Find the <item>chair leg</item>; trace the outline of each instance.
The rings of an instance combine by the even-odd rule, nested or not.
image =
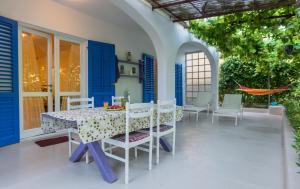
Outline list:
[[[101,147],[103,151],[104,153],[105,151],[105,143],[101,141]]]
[[[125,184],[128,184],[129,180],[129,150],[126,146],[125,153]]]
[[[69,157],[71,157],[72,153],[72,146],[71,139],[72,141],[72,136],[70,131],[68,131],[68,138],[69,152]]]
[[[156,139],[156,164],[159,164],[159,155],[160,145],[159,140],[159,136],[157,136]]]
[[[199,112],[197,110],[196,115],[196,121],[199,121]]]
[[[212,114],[212,126],[214,122],[214,111]]]
[[[238,113],[235,118],[235,126],[237,126],[238,117]]]
[[[109,153],[112,154],[112,146],[113,145],[109,144]]]
[[[134,153],[136,159],[138,155],[137,154],[137,148],[134,148]]]
[[[149,143],[149,164],[148,167],[150,171],[152,168],[152,153],[153,143],[153,139],[151,139]]]
[[[85,159],[86,157],[86,164],[89,164],[89,154],[87,150],[86,154]]]
[[[173,142],[172,151],[172,155],[175,155],[175,147],[176,133],[174,129],[173,134]]]

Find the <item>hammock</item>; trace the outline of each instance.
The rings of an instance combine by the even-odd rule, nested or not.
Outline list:
[[[239,89],[237,89],[237,90],[245,92],[252,95],[259,96],[266,95],[270,95],[281,92],[287,90],[288,90],[288,86],[289,85],[285,86],[275,89],[260,89],[250,88],[237,84],[239,85]]]

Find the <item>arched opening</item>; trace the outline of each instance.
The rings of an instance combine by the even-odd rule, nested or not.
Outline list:
[[[187,42],[180,46],[177,54],[176,63],[178,64],[182,64],[183,70],[182,69],[183,77],[183,83],[182,92],[184,104],[192,104],[196,97],[198,92],[211,92],[212,95],[211,102],[214,107],[217,105],[218,101],[218,56],[208,47],[204,44],[197,42]]]

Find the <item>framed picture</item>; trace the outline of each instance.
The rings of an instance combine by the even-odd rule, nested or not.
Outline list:
[[[125,66],[124,65],[120,65],[120,74],[125,74]]]
[[[131,73],[132,75],[136,75],[136,67],[132,67],[131,69]]]

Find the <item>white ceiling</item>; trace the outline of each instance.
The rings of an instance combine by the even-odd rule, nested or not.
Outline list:
[[[144,30],[133,20],[125,13],[120,9],[111,3],[112,0],[53,0],[61,4],[77,10],[84,13],[97,19],[99,19],[112,24],[118,25],[123,28],[130,31],[143,32],[144,34]]]

